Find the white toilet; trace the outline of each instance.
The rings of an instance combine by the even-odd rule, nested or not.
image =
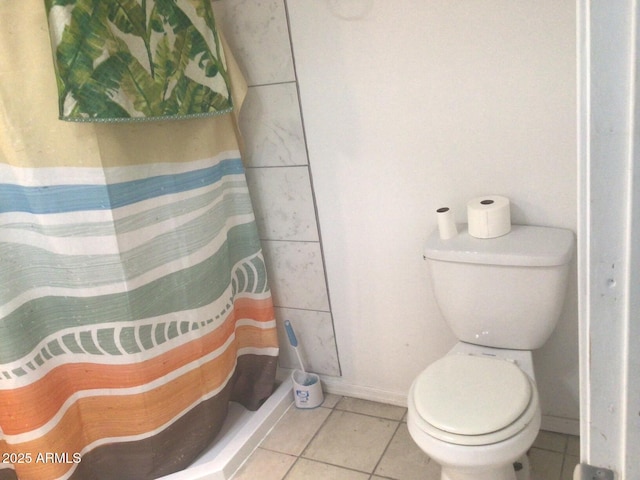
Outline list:
[[[408,397],[408,429],[415,443],[442,467],[442,480],[530,480],[527,453],[540,429],[541,414],[533,367],[531,350],[541,347],[553,332],[564,302],[569,264],[574,250],[574,234],[566,229],[513,225],[510,234],[492,239],[476,239],[464,231],[452,239],[441,240],[436,230],[427,241],[425,257],[429,264],[435,296],[443,316],[460,341],[446,356],[428,366],[413,382]]]

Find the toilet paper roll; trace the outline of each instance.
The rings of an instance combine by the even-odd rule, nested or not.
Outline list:
[[[510,208],[510,203],[508,198],[495,195],[489,195],[472,199],[467,203],[468,226],[468,231],[471,236],[478,238],[487,239],[499,237],[509,233],[511,229]]]
[[[439,234],[441,239],[446,240],[455,237],[458,233],[454,218],[453,211],[447,207],[443,207],[436,210],[437,219],[438,223]]]

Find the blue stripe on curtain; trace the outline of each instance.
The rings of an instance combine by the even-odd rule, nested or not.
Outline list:
[[[152,198],[186,191],[215,183],[226,175],[240,174],[245,173],[241,159],[226,159],[211,167],[172,175],[165,175],[125,182],[106,185],[62,185],[27,187],[11,184],[0,184],[0,213],[13,212],[28,212],[36,214],[47,214],[71,212],[87,210],[108,210],[125,206]]]

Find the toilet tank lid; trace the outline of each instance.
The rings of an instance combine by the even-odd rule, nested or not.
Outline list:
[[[565,265],[572,258],[574,246],[574,234],[570,230],[558,228],[522,225],[513,225],[510,233],[500,237],[489,239],[479,239],[469,235],[465,224],[458,235],[450,239],[441,240],[437,229],[429,236],[424,251],[424,256],[429,259],[463,263],[511,266],[528,266],[537,267]]]

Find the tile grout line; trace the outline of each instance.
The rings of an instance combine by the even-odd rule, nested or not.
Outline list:
[[[388,418],[369,414],[342,409],[338,407],[341,401],[346,397],[340,395],[340,399],[336,401],[335,405],[330,408],[331,412],[325,419],[305,446],[283,478],[284,480],[291,470],[298,462],[301,459],[305,459],[311,461],[352,471],[369,475],[369,479],[376,475],[375,471],[378,466],[401,425],[403,423],[402,419],[398,420]],[[331,463],[306,457],[304,455],[306,451],[333,414],[335,411],[349,413],[357,415],[389,421],[397,422],[397,424],[393,434],[378,459],[371,472],[364,471],[341,465]]]
[[[300,458],[298,455],[295,460],[283,475],[281,480],[285,480],[290,473],[294,468],[300,459]]]
[[[376,474],[376,471],[382,460],[387,452],[389,448],[400,428],[403,423],[401,419],[396,426],[396,427],[387,444],[383,450],[376,463],[371,473],[371,477]]]
[[[334,399],[333,406],[320,406],[330,411],[313,433],[308,441],[300,450],[299,454],[286,453],[275,449],[262,447],[262,442],[256,447],[264,450],[295,458],[280,480],[285,480],[291,473],[301,459],[318,464],[346,470],[368,476],[368,480],[372,480],[376,477],[392,480],[396,478],[376,473],[381,464],[382,460],[388,452],[393,441],[403,424],[406,413],[399,419],[391,418],[387,415],[379,415],[346,409],[350,405],[340,406],[346,397],[341,395]],[[317,439],[319,434],[329,421],[332,416],[336,411],[396,423],[395,428],[384,448],[378,457],[371,472],[355,468],[305,456],[313,442]],[[537,446],[531,448],[562,455],[560,469],[553,480],[562,480],[565,470],[569,469],[576,456],[569,453],[571,435],[561,434],[565,440],[562,451],[544,448]],[[295,408],[294,404],[289,408]]]
[[[303,456],[306,451],[317,436],[321,429],[324,427],[328,420],[334,412],[335,408],[343,397],[341,396],[331,408],[320,406],[320,408],[327,408],[331,411],[319,426],[314,433],[307,443],[297,456],[296,460],[294,462],[283,478],[284,480],[289,473],[301,459],[307,459],[307,458]],[[312,459],[307,460],[313,461],[317,461]]]
[[[330,408],[331,411],[316,430],[312,437],[310,439],[302,450],[298,456],[298,458],[307,458],[303,456],[311,444],[316,438],[318,434],[322,429],[328,421],[328,420],[334,412],[337,404]],[[325,408],[327,407],[322,407]]]

